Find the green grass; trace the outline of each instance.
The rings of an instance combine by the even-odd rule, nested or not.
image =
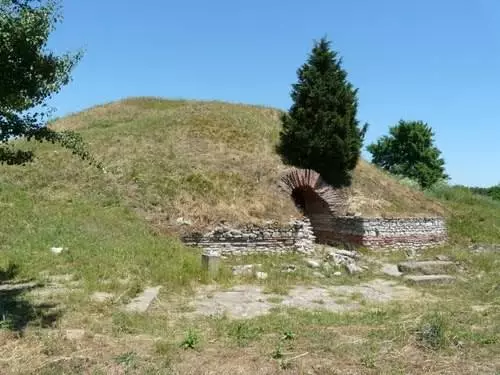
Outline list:
[[[450,237],[453,242],[457,244],[464,243],[500,243],[500,201],[493,200],[492,198],[475,194],[468,189],[459,187],[439,186],[427,193],[429,195],[438,199],[446,206],[449,211],[447,216],[447,223]]]
[[[105,206],[106,196],[102,199],[75,197],[68,201],[62,200],[54,200],[35,191],[26,191],[11,183],[0,184],[0,194],[3,202],[10,202],[2,209],[0,240],[1,257],[0,262],[4,268],[11,264],[17,265],[18,278],[32,277],[37,278],[42,271],[47,271],[52,274],[69,273],[74,274],[76,279],[83,280],[90,289],[96,289],[102,280],[125,278],[138,281],[142,285],[147,282],[183,287],[188,285],[200,275],[199,255],[196,250],[189,250],[176,240],[161,236],[156,236],[144,221],[140,220],[131,209],[121,206]],[[56,256],[49,250],[53,247],[62,247],[66,250]]]

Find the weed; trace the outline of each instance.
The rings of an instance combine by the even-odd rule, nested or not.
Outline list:
[[[434,313],[423,317],[418,328],[417,333],[417,337],[424,347],[430,348],[436,350],[444,347],[446,343],[446,323],[444,318],[442,314]]]
[[[271,355],[273,359],[282,359],[284,355],[283,352],[282,341],[280,340],[277,344],[274,350]]]
[[[183,341],[182,341],[180,346],[184,349],[196,349],[200,341],[200,338],[198,334],[195,330],[190,329],[187,333]]]
[[[366,354],[362,356],[360,361],[363,366],[370,369],[374,369],[376,368],[375,359],[375,355],[374,357],[373,353],[366,353]]]
[[[290,330],[286,330],[283,335],[282,338],[284,340],[292,340],[296,338],[296,336],[294,332]]]
[[[14,325],[12,319],[3,314],[0,321],[0,330],[9,330],[13,329]]]
[[[128,367],[134,367],[137,360],[137,355],[135,352],[131,351],[132,352],[127,352],[120,355],[115,358],[115,362],[118,364],[124,365]]]
[[[239,347],[247,346],[250,341],[256,339],[262,331],[261,327],[254,326],[248,322],[239,322],[230,326],[229,331],[229,336],[235,338],[235,339]]]
[[[135,332],[133,325],[134,325],[133,318],[131,315],[124,313],[118,312],[113,314],[113,320],[112,318],[113,326],[113,332],[117,334],[131,334]]]
[[[291,369],[292,367],[292,362],[287,360],[280,360],[279,364],[280,368],[280,369],[284,370]]]
[[[176,345],[170,342],[161,340],[162,341],[157,341],[155,344],[155,352],[162,357],[163,361],[162,367],[164,367],[170,369],[171,365],[176,354],[177,349]]]

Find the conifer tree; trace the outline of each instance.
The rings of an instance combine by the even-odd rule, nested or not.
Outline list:
[[[325,181],[336,187],[348,186],[351,182],[351,172],[356,166],[359,159],[367,124],[360,128],[357,118],[357,91],[347,79],[347,73],[342,67],[342,60],[330,47],[330,43],[325,37],[314,43],[312,51],[306,63],[297,70],[298,82],[293,85],[291,95],[293,103],[289,111],[282,116],[282,130],[280,134],[280,141],[277,149],[284,163],[301,168],[312,169],[321,174]]]

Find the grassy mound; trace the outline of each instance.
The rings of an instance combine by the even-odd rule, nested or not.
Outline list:
[[[200,229],[222,220],[235,223],[269,220],[286,221],[299,214],[291,199],[277,188],[277,177],[286,169],[274,151],[279,132],[279,111],[269,108],[213,102],[173,101],[150,98],[125,100],[97,107],[55,121],[51,126],[58,129],[73,129],[79,131],[90,145],[92,153],[106,165],[106,174],[88,165],[66,151],[48,144],[24,143],[20,147],[34,150],[39,159],[26,166],[0,166],[0,200],[1,214],[0,249],[17,249],[24,254],[34,247],[44,249],[61,245],[89,249],[83,264],[108,248],[127,248],[120,257],[130,254],[130,246],[138,249],[173,246],[153,236],[151,231],[176,234],[181,228],[175,222],[180,217],[190,220]],[[350,203],[352,211],[374,216],[449,215],[455,238],[492,241],[498,237],[497,207],[478,197],[472,203],[459,197],[448,198],[442,194],[427,196],[402,184],[364,160],[356,168]],[[35,268],[45,263],[35,258],[32,262]],[[148,259],[147,255],[138,251],[136,256]],[[47,255],[46,262],[53,262],[53,257]],[[474,221],[474,215],[483,217],[478,221]]]
[[[190,219],[196,226],[203,227],[221,220],[238,223],[270,219],[284,221],[298,214],[292,201],[277,188],[278,176],[286,169],[274,151],[280,128],[279,111],[267,108],[212,102],[172,101],[149,98],[125,100],[91,109],[57,121],[53,124],[54,128],[79,130],[91,144],[93,153],[107,165],[109,178],[121,197],[159,228],[170,228],[178,217]],[[372,216],[399,215],[406,216],[443,214],[443,208],[431,199],[399,183],[362,160],[356,170],[350,205],[353,211]],[[79,161],[65,159],[68,169],[78,168]],[[40,160],[39,169],[53,168],[49,161]],[[74,180],[74,188],[79,188],[81,180]]]

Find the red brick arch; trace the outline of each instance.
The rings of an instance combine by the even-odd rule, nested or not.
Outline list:
[[[281,188],[290,195],[299,208],[308,216],[312,214],[328,214],[338,216],[345,215],[347,208],[347,192],[341,189],[335,189],[324,181],[318,172],[308,169],[294,169],[288,171],[281,177],[280,184]]]

